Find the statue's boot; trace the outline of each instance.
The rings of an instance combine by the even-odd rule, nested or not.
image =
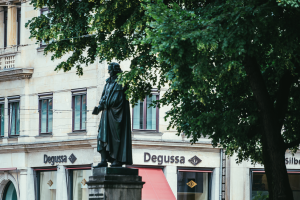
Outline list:
[[[105,150],[103,150],[100,152],[101,156],[101,162],[97,164],[99,165],[94,166],[94,168],[103,167],[107,167],[108,166],[107,162],[106,158],[107,160],[107,155]]]
[[[122,167],[122,163],[116,160],[114,160],[114,161],[111,165],[111,167]]]

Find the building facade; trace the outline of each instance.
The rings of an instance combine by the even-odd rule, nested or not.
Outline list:
[[[93,108],[97,106],[108,75],[107,70],[107,63],[96,63],[84,68],[84,76],[78,77],[74,69],[68,72],[54,71],[57,64],[67,58],[67,55],[60,60],[51,61],[50,55],[44,55],[44,43],[38,44],[33,40],[29,39],[29,30],[25,28],[25,24],[30,18],[46,13],[33,9],[29,2],[19,1],[0,0],[0,200],[88,200],[88,194],[86,182],[91,174],[92,166],[97,164],[102,159],[97,151],[97,135],[100,116],[91,115]],[[264,173],[263,166],[254,166],[247,162],[237,165],[234,157],[227,159],[221,149],[213,148],[209,139],[201,138],[197,144],[191,145],[188,138],[183,135],[177,136],[176,130],[167,130],[168,122],[163,119],[169,107],[157,108],[148,108],[149,103],[163,95],[167,88],[162,88],[160,92],[153,88],[153,96],[140,101],[131,111],[132,129],[133,165],[128,167],[138,168],[145,184],[142,193],[144,200],[153,199],[203,200],[240,199],[248,200],[257,195],[265,195],[267,188]],[[287,154],[287,163],[294,185],[295,194],[300,191],[298,173],[300,163],[298,153],[294,156]],[[129,62],[120,63],[122,70],[129,70]]]

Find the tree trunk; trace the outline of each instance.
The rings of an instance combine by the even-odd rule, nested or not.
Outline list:
[[[246,56],[244,62],[245,69],[249,79],[250,86],[257,104],[260,115],[260,123],[262,126],[262,138],[263,160],[265,165],[265,169],[268,181],[270,184],[269,190],[270,196],[273,200],[293,200],[293,195],[290,186],[289,182],[286,168],[285,163],[285,144],[281,135],[281,126],[277,115],[274,108],[274,102],[271,101],[268,91],[261,73],[259,65],[254,57]]]
[[[265,170],[267,178],[269,194],[269,200],[293,200],[293,194],[289,183],[288,176],[285,164],[285,150],[282,150],[278,144],[277,149],[279,150],[271,150],[271,148],[265,148],[264,146],[267,146],[268,141],[264,141],[262,145],[263,145],[263,156]]]
[[[273,191],[270,189],[273,188],[272,169],[271,161],[270,160],[270,156],[268,155],[267,146],[267,142],[265,137],[263,135],[262,138],[262,150],[263,162],[265,170],[265,171],[267,178],[268,187],[269,195],[269,200],[273,200]]]

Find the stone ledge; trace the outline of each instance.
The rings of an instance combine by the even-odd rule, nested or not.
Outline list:
[[[135,135],[135,134],[139,135],[154,136],[161,136],[165,133],[153,131],[134,130],[133,129],[132,134]]]
[[[47,45],[40,47],[39,47],[36,49],[38,53],[39,52],[44,52],[44,50],[46,46]]]
[[[47,134],[42,134],[44,135],[33,136],[37,139],[48,137],[53,137],[53,135],[51,134],[45,135]]]
[[[10,69],[0,70],[0,82],[15,80],[25,79],[29,79],[31,78],[34,71],[34,69],[32,68],[12,68]]]
[[[68,136],[83,136],[87,135],[87,132],[85,131],[77,131],[79,132],[74,132],[68,133]]]

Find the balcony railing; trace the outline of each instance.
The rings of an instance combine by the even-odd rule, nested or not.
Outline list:
[[[15,55],[11,55],[7,56],[1,58],[0,56],[0,70],[9,69],[15,68]]]
[[[3,4],[5,5],[10,4],[24,2],[26,2],[26,0],[0,0],[0,5]]]
[[[11,69],[15,67],[15,57],[18,52],[18,46],[9,46],[11,47],[4,48],[0,48],[0,70],[9,69]]]
[[[22,66],[17,66],[22,63],[20,59],[21,59],[21,54],[17,46],[10,46],[12,47],[4,48],[0,49],[0,82],[16,80],[24,79],[28,79],[32,77],[33,72],[33,68],[29,68]]]

